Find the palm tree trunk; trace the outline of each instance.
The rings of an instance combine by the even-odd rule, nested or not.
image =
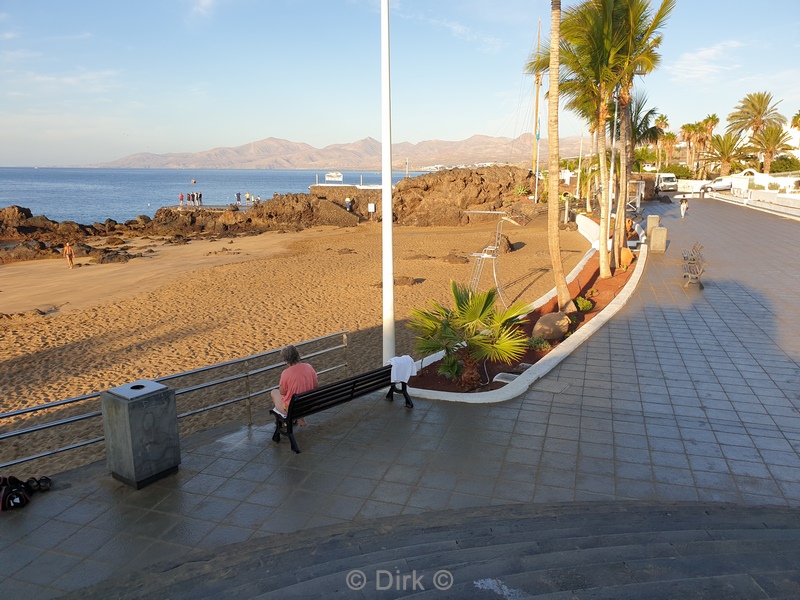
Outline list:
[[[606,108],[602,104],[599,108],[598,125],[598,146],[600,165],[600,173],[602,194],[600,210],[599,258],[599,269],[601,278],[608,278],[612,276],[610,265],[608,246],[609,208],[610,190],[608,164],[606,153],[606,133],[607,117],[605,113]]]
[[[551,43],[550,48],[550,58],[548,104],[549,175],[548,180],[548,243],[556,289],[559,309],[564,312],[575,312],[576,309],[572,300],[566,280],[561,253],[559,222],[559,125],[558,121],[559,101],[559,68],[560,64],[559,43]],[[551,0],[551,40],[560,40],[561,0]],[[565,211],[569,209],[566,203]]]
[[[630,101],[625,99],[624,95],[621,103],[620,134],[621,145],[620,158],[620,187],[617,202],[614,243],[614,266],[618,269],[621,265],[621,249],[626,246],[627,239],[625,223],[626,206],[628,194],[628,183],[631,166],[631,151],[632,147],[631,136],[631,122]]]

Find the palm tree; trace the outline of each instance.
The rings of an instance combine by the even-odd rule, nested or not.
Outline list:
[[[566,10],[561,24],[560,55],[560,95],[566,98],[566,107],[590,118],[590,126],[596,133],[602,196],[600,204],[600,220],[599,269],[601,278],[611,277],[608,247],[605,242],[609,223],[609,181],[605,134],[608,117],[608,105],[619,79],[615,71],[623,44],[618,31],[612,27],[615,0],[585,0],[581,3]],[[526,72],[533,73],[549,69],[549,46],[552,40],[547,45],[547,52],[541,51],[534,55],[526,67]]]
[[[773,103],[772,93],[766,92],[757,92],[746,95],[728,116],[729,125],[726,130],[735,133],[743,133],[749,130],[752,138],[769,125],[786,125],[786,118],[777,111],[777,105],[780,101]]]
[[[466,287],[451,281],[451,289],[454,301],[454,308],[450,309],[432,301],[429,310],[412,309],[408,327],[417,332],[416,348],[424,357],[441,351],[445,354],[438,372],[458,380],[466,388],[475,387],[480,381],[478,363],[482,360],[500,361],[509,364],[523,356],[527,348],[527,337],[520,327],[529,309],[527,303],[519,303],[499,312],[496,307],[497,289],[473,293]]]
[[[548,184],[548,244],[557,294],[559,310],[568,313],[576,311],[566,280],[561,253],[559,222],[559,176],[550,176]],[[559,173],[559,124],[558,120],[559,98],[560,50],[559,44],[551,44],[549,60],[548,123],[549,157],[549,174]],[[560,40],[561,8],[561,0],[551,0],[551,39]],[[569,211],[569,205],[565,203],[564,211]]]
[[[791,136],[778,124],[772,123],[767,125],[751,138],[751,142],[755,150],[763,155],[764,173],[770,174],[771,170],[771,163],[775,157],[794,148],[791,144]]]
[[[664,132],[662,139],[662,143],[664,147],[665,161],[667,165],[672,164],[673,160],[673,155],[675,147],[678,141],[677,135],[672,132]]]
[[[663,39],[662,34],[658,32],[664,27],[669,16],[674,9],[677,0],[662,0],[660,7],[652,13],[650,0],[617,0],[613,16],[613,27],[619,29],[623,44],[620,54],[620,60],[614,65],[619,77],[620,138],[623,149],[620,155],[621,196],[618,200],[617,205],[615,240],[615,262],[619,267],[619,258],[621,250],[625,245],[625,203],[634,155],[634,146],[632,136],[632,116],[631,111],[632,93],[635,75],[645,75],[653,71],[660,64],[661,56],[657,51]]]
[[[659,129],[656,145],[657,143],[657,160],[656,169],[659,173],[661,169],[662,151],[662,141],[665,135],[665,133],[669,125],[668,118],[662,114],[655,118],[655,126]]]
[[[697,154],[700,161],[700,177],[705,179],[707,164],[702,158],[713,135],[713,131],[719,123],[719,119],[716,114],[711,114],[698,124]]]
[[[792,117],[790,125],[793,128],[800,130],[800,110],[798,110],[798,112]]]
[[[710,149],[703,157],[704,164],[720,164],[720,176],[729,176],[732,162],[744,159],[749,151],[741,134],[735,134],[727,131],[724,135],[717,134],[712,136],[710,140]]]

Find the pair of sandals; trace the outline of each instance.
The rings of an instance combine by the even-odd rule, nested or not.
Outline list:
[[[44,476],[38,479],[33,477],[29,478],[25,483],[30,488],[32,492],[40,491],[44,492],[50,490],[52,483],[49,477]]]

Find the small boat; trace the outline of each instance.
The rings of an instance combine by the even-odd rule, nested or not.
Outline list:
[[[343,176],[341,172],[329,172],[325,174],[325,183],[334,182],[339,182],[339,183],[343,182]]]

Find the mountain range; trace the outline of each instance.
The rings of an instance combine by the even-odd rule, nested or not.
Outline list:
[[[323,148],[317,148],[305,143],[269,137],[262,140],[234,147],[221,147],[193,153],[138,153],[110,162],[86,166],[100,168],[185,168],[208,169],[380,170],[381,166],[381,143],[370,137],[351,143],[329,145]],[[461,141],[428,140],[414,144],[407,142],[392,144],[393,168],[398,169],[423,170],[436,166],[448,167],[489,163],[505,163],[524,166],[531,165],[533,158],[534,135],[524,134],[516,138],[476,135]],[[560,139],[560,156],[578,156],[580,137]],[[544,167],[547,160],[548,144],[546,139],[542,139],[539,147],[540,165]]]

